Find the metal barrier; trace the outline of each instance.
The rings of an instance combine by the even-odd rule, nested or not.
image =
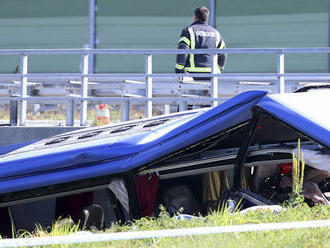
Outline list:
[[[255,224],[249,224],[225,226],[203,227],[179,229],[169,229],[145,231],[128,232],[106,233],[95,233],[85,232],[62,236],[39,237],[31,238],[26,238],[6,239],[0,240],[0,248],[9,247],[30,247],[41,246],[77,244],[97,242],[108,242],[122,240],[150,239],[170,237],[183,237],[199,235],[222,234],[230,233],[251,232],[269,231],[282,230],[310,228],[330,228],[330,220],[317,220],[315,221],[287,222]]]
[[[217,73],[217,59],[218,49],[179,50],[175,49],[159,50],[141,49],[137,50],[119,49],[39,49],[13,50],[0,50],[0,55],[20,55],[20,74],[0,74],[0,80],[4,87],[14,87],[19,88],[18,94],[10,94],[6,96],[0,96],[0,102],[9,102],[13,105],[19,103],[19,125],[24,126],[26,122],[27,102],[35,102],[40,103],[49,101],[66,103],[66,124],[70,126],[74,124],[74,102],[80,102],[80,126],[87,126],[87,102],[110,102],[121,103],[122,108],[121,117],[123,121],[129,119],[129,102],[143,102],[145,106],[145,117],[152,117],[153,103],[163,103],[168,111],[168,104],[175,102],[179,105],[179,110],[186,110],[188,102],[207,103],[216,106],[219,101],[223,101],[227,97],[219,95],[219,82],[248,81],[273,81],[278,93],[285,93],[285,80],[330,80],[330,73],[284,73],[284,54],[301,53],[330,53],[330,48],[277,48],[253,49],[223,49],[220,53],[233,54],[277,54],[277,73]],[[211,73],[202,74],[176,74],[152,73],[152,55],[189,54],[206,54],[212,54],[212,68]],[[145,72],[140,74],[89,74],[88,67],[89,56],[94,56],[100,54],[135,54],[145,56]],[[56,55],[78,54],[83,56],[82,73],[28,73],[28,55]],[[39,82],[51,82],[67,86],[68,81],[71,88],[77,90],[77,94],[68,93],[58,96],[28,96],[28,86],[42,84]],[[96,86],[110,90],[117,87],[122,91],[128,84],[130,88],[143,89],[144,95],[126,93],[119,96],[104,97],[100,96],[89,96],[87,90]],[[152,90],[157,88],[161,89],[168,88],[174,84],[178,90],[175,94],[156,97]],[[209,96],[183,95],[184,89],[191,89],[208,90]],[[178,77],[211,77],[211,82],[188,81],[178,81]],[[109,81],[116,83],[109,85]],[[261,82],[258,87],[263,87]],[[103,84],[98,86],[98,82]]]

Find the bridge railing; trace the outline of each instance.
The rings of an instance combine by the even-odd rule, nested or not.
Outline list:
[[[19,125],[24,126],[26,122],[27,102],[39,103],[54,102],[58,103],[62,102],[66,104],[66,125],[74,125],[74,107],[75,103],[80,103],[80,126],[87,126],[87,102],[113,102],[121,104],[121,120],[129,120],[129,102],[145,103],[145,117],[152,117],[153,103],[161,103],[168,106],[169,103],[177,102],[181,111],[187,108],[187,102],[207,103],[215,106],[224,99],[218,91],[223,82],[242,81],[272,81],[278,93],[284,93],[286,80],[301,80],[305,81],[312,80],[325,81],[330,80],[330,73],[285,73],[285,67],[284,58],[285,54],[311,54],[330,53],[330,48],[247,48],[245,49],[226,49],[220,50],[221,53],[230,54],[277,54],[277,71],[268,73],[217,73],[217,59],[218,49],[179,50],[175,49],[31,49],[9,50],[0,50],[0,55],[20,55],[20,71],[16,74],[0,74],[0,82],[5,83],[1,86],[6,87],[5,81],[9,89],[16,82],[15,88],[19,88],[18,93],[6,96],[0,96],[0,102],[9,102],[15,106],[19,103]],[[212,54],[212,64],[211,73],[196,74],[153,73],[152,55],[172,55],[174,54]],[[89,55],[111,54],[140,55],[145,56],[144,73],[132,73],[118,74],[114,73],[100,74],[90,74],[88,70]],[[81,73],[28,73],[28,59],[29,55],[82,55],[82,68]],[[120,96],[89,96],[88,91],[94,82],[124,81],[132,87],[143,89],[144,95],[125,94]],[[78,89],[78,94],[69,94],[62,96],[36,96],[28,95],[28,87],[31,81],[42,82],[62,83],[70,81]],[[153,96],[153,90],[159,87],[171,87],[169,82],[179,84],[179,88],[196,89],[206,89],[210,93],[206,96],[191,96],[180,93],[163,97]],[[212,78],[206,85],[195,82],[188,84],[178,80],[178,77],[208,77]],[[116,84],[112,84],[106,88],[110,89]]]

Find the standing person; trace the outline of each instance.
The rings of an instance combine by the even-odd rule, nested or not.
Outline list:
[[[222,37],[218,31],[214,28],[207,24],[209,17],[209,10],[205,7],[197,7],[194,12],[194,22],[188,26],[183,29],[178,43],[178,49],[221,49],[225,48],[225,43]],[[175,72],[178,73],[211,73],[212,59],[211,54],[178,54],[176,59]],[[221,71],[224,67],[226,59],[226,54],[218,54],[218,62],[219,68]],[[210,80],[210,78],[205,78],[195,77],[194,80]]]

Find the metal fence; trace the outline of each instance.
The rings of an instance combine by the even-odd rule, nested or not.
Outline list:
[[[133,102],[143,103],[145,107],[145,117],[152,117],[153,104],[163,104],[169,112],[169,104],[174,103],[178,104],[180,110],[185,110],[188,103],[210,104],[215,107],[219,102],[224,100],[228,95],[222,95],[221,88],[226,82],[256,82],[259,88],[270,84],[279,93],[284,93],[286,81],[299,80],[307,81],[312,80],[325,81],[330,79],[330,73],[285,73],[284,54],[321,53],[330,53],[330,48],[278,48],[254,49],[223,49],[220,53],[233,54],[277,54],[277,71],[266,73],[217,73],[217,55],[220,51],[216,49],[182,50],[172,49],[135,49],[36,49],[14,50],[0,50],[0,55],[20,55],[20,72],[16,74],[0,74],[0,86],[8,91],[8,95],[0,95],[0,102],[10,102],[12,106],[19,106],[19,125],[24,126],[26,123],[27,103],[38,103],[53,102],[66,104],[66,124],[71,127],[74,122],[74,104],[80,104],[80,126],[87,126],[87,102],[109,102],[121,105],[121,121],[129,120],[129,104]],[[202,74],[179,74],[183,77],[211,77],[210,81],[206,82],[178,80],[178,74],[170,73],[153,73],[152,55],[166,55],[181,54],[212,54],[212,64],[211,73]],[[145,73],[135,74],[130,73],[124,74],[117,74],[113,73],[101,74],[89,73],[89,57],[101,54],[111,54],[140,55],[145,57]],[[28,73],[28,57],[32,55],[82,55],[82,73]],[[76,90],[74,94],[68,91],[63,95],[44,95],[34,96],[28,94],[28,87],[39,85],[48,82]],[[97,89],[119,89],[123,94],[106,96],[92,96],[88,94],[90,88]],[[205,96],[184,94],[184,90],[205,90],[209,93]],[[165,94],[157,96],[153,90],[169,89],[173,86],[174,93],[169,91]],[[128,88],[142,89],[144,94],[130,94]],[[11,87],[17,88],[17,92],[13,94],[10,90]],[[269,80],[273,83],[263,83]],[[255,83],[247,83],[248,86]],[[228,87],[233,87],[229,83]]]

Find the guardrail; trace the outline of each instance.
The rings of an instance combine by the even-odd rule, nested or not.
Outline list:
[[[170,237],[181,237],[199,235],[222,234],[230,233],[270,231],[309,228],[330,228],[330,220],[318,220],[314,221],[288,222],[255,224],[249,224],[226,226],[203,227],[197,228],[174,229],[128,232],[106,233],[92,233],[86,232],[63,236],[40,237],[30,238],[26,238],[6,239],[0,240],[0,248],[9,247],[32,247],[39,246],[62,245],[98,242],[107,242],[123,240],[150,239]]]
[[[20,55],[20,74],[0,74],[0,82],[9,82],[8,87],[13,86],[19,88],[19,93],[6,96],[0,96],[0,101],[11,102],[14,110],[19,102],[19,125],[24,126],[26,122],[27,102],[42,102],[53,101],[66,103],[66,125],[74,125],[74,102],[80,102],[80,126],[87,126],[87,102],[111,102],[122,103],[121,120],[129,120],[129,102],[143,102],[145,106],[145,117],[152,117],[153,103],[161,103],[168,107],[169,102],[177,102],[180,110],[186,110],[188,102],[208,103],[215,106],[226,98],[219,95],[219,82],[246,81],[273,81],[278,93],[285,93],[285,80],[330,80],[330,73],[284,73],[284,54],[311,53],[330,53],[330,48],[276,48],[254,49],[250,48],[246,49],[222,49],[220,53],[233,54],[277,54],[277,71],[273,73],[217,73],[217,59],[218,49],[179,50],[175,49],[81,49],[35,49],[13,50],[0,50],[0,55]],[[211,73],[203,74],[179,74],[152,73],[152,56],[163,54],[206,54],[212,54],[212,68]],[[145,56],[145,72],[140,74],[89,74],[88,69],[89,56],[99,54],[136,54]],[[33,55],[56,55],[78,54],[83,56],[82,73],[28,73],[28,56]],[[28,95],[28,86],[44,82],[61,83],[70,82],[70,87],[76,89],[77,94],[68,93],[63,96],[34,96]],[[118,88],[122,91],[128,84],[130,88],[144,89],[144,95],[126,93],[119,96],[89,96],[87,91],[99,82],[104,83],[101,87],[112,90],[113,85],[104,86],[110,81],[120,83]],[[157,88],[168,88],[174,84],[178,90],[176,94],[158,97],[153,95],[153,90]],[[208,90],[209,96],[185,95],[183,89],[191,89]],[[202,83],[197,81],[178,81],[178,77],[211,77],[211,81]]]

